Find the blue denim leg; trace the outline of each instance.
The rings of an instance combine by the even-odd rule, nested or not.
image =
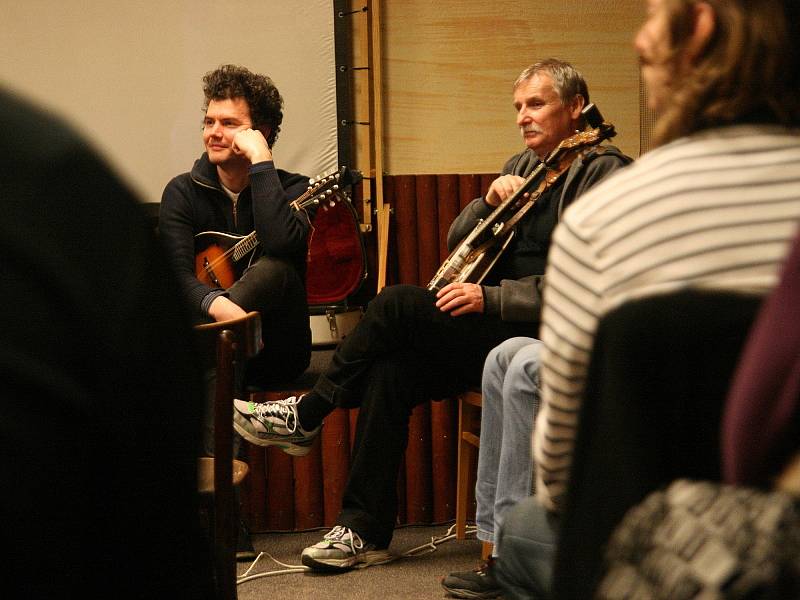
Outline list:
[[[521,501],[508,512],[504,523],[498,534],[500,557],[495,565],[494,573],[503,591],[503,597],[507,600],[527,600],[536,599],[543,600],[550,597],[558,521],[556,516],[545,509],[532,495]]]
[[[521,499],[531,495],[532,487],[531,433],[539,402],[538,367],[541,342],[532,338],[516,337],[505,341],[490,352],[485,362],[482,383],[483,403],[476,489],[476,521],[479,539],[497,544],[495,535],[507,509]]]

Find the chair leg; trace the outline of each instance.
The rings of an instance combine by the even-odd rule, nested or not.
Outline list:
[[[492,554],[493,548],[493,543],[484,541],[481,548],[481,559],[485,561],[489,559]]]
[[[238,530],[238,512],[234,503],[232,435],[233,408],[232,404],[236,388],[234,369],[225,367],[234,364],[234,346],[236,340],[232,332],[226,330],[220,333],[220,341],[218,347],[218,363],[214,411],[215,415],[214,507],[215,532],[219,598],[225,600],[235,600],[237,596],[236,583],[236,538]]]
[[[469,444],[462,439],[459,440],[457,489],[456,496],[456,538],[460,540],[465,539],[466,535],[466,526],[469,496],[469,486],[471,479],[470,475],[474,466],[473,451]]]
[[[476,425],[475,408],[459,397],[458,455],[456,502],[456,539],[465,539],[468,507],[471,489],[474,485],[474,475],[476,464],[478,438],[473,432]]]

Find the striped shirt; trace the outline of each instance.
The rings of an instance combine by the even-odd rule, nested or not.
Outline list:
[[[541,378],[543,402],[534,431],[533,442],[537,476],[537,494],[546,508],[559,511],[565,495],[588,365],[599,318],[626,301],[688,287],[764,294],[776,284],[781,264],[800,219],[800,133],[772,126],[741,125],[701,132],[654,150],[593,188],[570,207],[554,235],[546,273],[541,337],[544,343]]]

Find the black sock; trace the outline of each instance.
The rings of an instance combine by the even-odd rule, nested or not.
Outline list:
[[[312,391],[303,395],[297,407],[298,418],[301,426],[305,431],[311,431],[321,424],[325,416],[327,416],[336,407],[331,403]]]

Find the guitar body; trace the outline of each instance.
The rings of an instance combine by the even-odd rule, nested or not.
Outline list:
[[[237,281],[251,261],[255,252],[255,248],[250,249],[240,260],[234,260],[233,255],[230,250],[249,236],[243,236],[219,232],[210,231],[200,233],[195,236],[195,274],[198,279],[209,286],[227,289]]]

